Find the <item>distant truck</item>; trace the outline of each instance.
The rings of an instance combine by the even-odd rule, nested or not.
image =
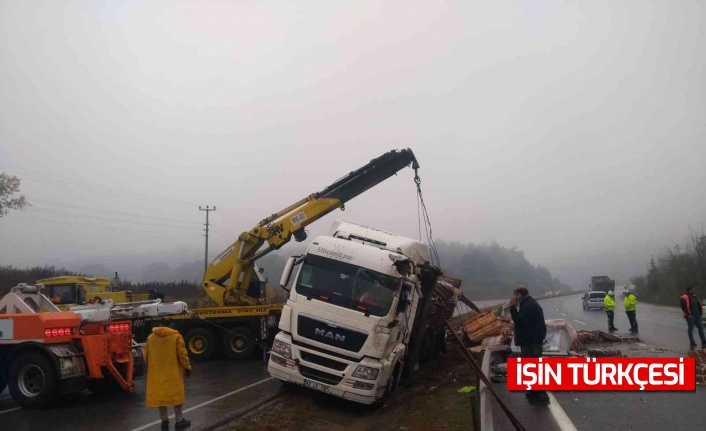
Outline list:
[[[418,241],[387,232],[336,220],[327,235],[316,237],[303,256],[291,257],[285,266],[280,285],[286,287],[295,267],[298,266],[287,302],[284,307],[268,364],[268,372],[283,381],[300,385],[364,404],[380,403],[391,394],[399,381],[412,376],[421,363],[439,354],[445,347],[445,329],[442,320],[450,318],[458,300],[463,300],[460,289],[442,276],[439,269],[429,264],[429,247]]]
[[[611,291],[615,292],[615,281],[608,276],[603,275],[603,276],[591,276],[591,282],[589,285],[590,291],[599,291],[607,293],[607,292]]]

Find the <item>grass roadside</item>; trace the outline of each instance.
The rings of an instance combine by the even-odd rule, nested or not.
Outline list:
[[[361,405],[302,388],[296,387],[280,400],[219,429],[216,431],[290,431],[303,430],[326,431],[351,430],[362,431],[405,430],[409,431],[436,430],[461,431],[472,430],[471,403],[469,394],[457,392],[462,387],[476,384],[476,378],[459,352],[451,345],[449,351],[439,359],[424,366],[418,380],[409,386],[400,386],[387,404],[378,408]]]

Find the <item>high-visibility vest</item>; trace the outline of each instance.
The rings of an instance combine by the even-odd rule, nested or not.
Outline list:
[[[614,300],[610,295],[606,295],[604,298],[604,304],[607,310],[614,310],[616,304]]]
[[[625,297],[623,303],[624,301],[625,310],[628,311],[636,311],[637,299],[634,295],[629,295]]]
[[[689,295],[687,294],[682,294],[684,295],[680,296],[680,299],[684,299],[686,303],[686,309],[690,311],[690,304]],[[687,316],[686,312],[682,309],[682,316],[685,317]]]

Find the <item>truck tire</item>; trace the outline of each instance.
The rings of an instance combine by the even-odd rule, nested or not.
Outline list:
[[[253,342],[253,336],[251,331],[247,327],[239,326],[238,326],[232,328],[223,335],[223,349],[228,357],[231,359],[245,359],[250,357],[254,353],[256,345]]]
[[[185,333],[185,345],[190,357],[195,360],[200,361],[209,359],[215,351],[216,347],[216,339],[212,332],[204,328],[193,328]]]
[[[30,352],[21,355],[14,362],[10,370],[8,381],[10,393],[14,401],[24,407],[29,408],[46,407],[56,402],[58,398],[58,383],[57,374],[53,364],[48,358],[40,353],[34,352]]]
[[[390,398],[394,392],[398,385],[401,372],[401,366],[400,362],[397,362],[388,380],[385,391],[381,399],[375,401],[374,406],[377,407],[382,407]]]

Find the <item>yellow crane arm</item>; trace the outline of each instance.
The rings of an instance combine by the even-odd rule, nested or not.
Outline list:
[[[416,173],[419,165],[411,149],[390,151],[343,177],[319,192],[311,195],[268,217],[250,230],[239,235],[238,239],[209,264],[204,277],[203,286],[206,292],[219,306],[230,305],[256,305],[263,302],[265,298],[256,298],[246,294],[247,288],[250,284],[253,276],[254,262],[268,253],[278,249],[291,240],[292,236],[299,242],[306,240],[305,227],[338,208],[344,208],[345,203],[395,174],[402,169],[410,165],[415,171],[415,181],[418,177]],[[264,250],[260,250],[266,241],[268,245]]]

